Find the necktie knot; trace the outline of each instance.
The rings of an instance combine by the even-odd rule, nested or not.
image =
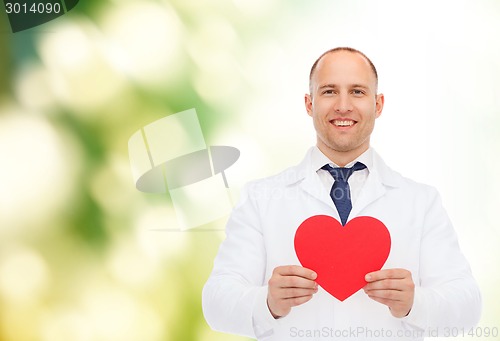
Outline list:
[[[355,171],[361,170],[367,168],[365,167],[367,166],[360,162],[356,162],[356,163],[353,167],[349,168],[341,167],[332,167],[328,164],[327,164],[321,168],[328,171],[329,171],[332,176],[335,180],[336,181],[342,181],[346,182],[349,178],[354,172]]]

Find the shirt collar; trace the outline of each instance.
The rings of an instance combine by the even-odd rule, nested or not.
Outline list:
[[[324,154],[321,151],[316,145],[312,150],[311,158],[311,162],[312,168],[316,171],[320,169],[326,164],[330,164],[333,167],[340,167],[334,163]],[[373,150],[370,146],[367,150],[354,160],[348,163],[345,167],[349,168],[353,166],[357,161],[361,162],[366,165],[367,169],[370,171],[373,166]]]

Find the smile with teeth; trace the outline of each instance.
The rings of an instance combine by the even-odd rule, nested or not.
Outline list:
[[[341,127],[348,127],[354,125],[356,122],[352,120],[332,120],[331,123],[336,126]]]

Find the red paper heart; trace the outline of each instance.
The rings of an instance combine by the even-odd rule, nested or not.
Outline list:
[[[316,282],[328,292],[342,302],[363,287],[366,283],[364,278],[367,273],[381,269],[388,257],[391,245],[391,240],[389,232],[384,224],[376,218],[365,216],[353,218],[343,227],[335,218],[324,215],[317,215],[307,219],[297,228],[294,243],[297,256],[302,266],[313,270],[318,274]]]

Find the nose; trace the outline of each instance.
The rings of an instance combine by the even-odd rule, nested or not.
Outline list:
[[[335,112],[342,114],[344,113],[348,113],[352,111],[352,104],[348,94],[339,94],[335,103]]]

